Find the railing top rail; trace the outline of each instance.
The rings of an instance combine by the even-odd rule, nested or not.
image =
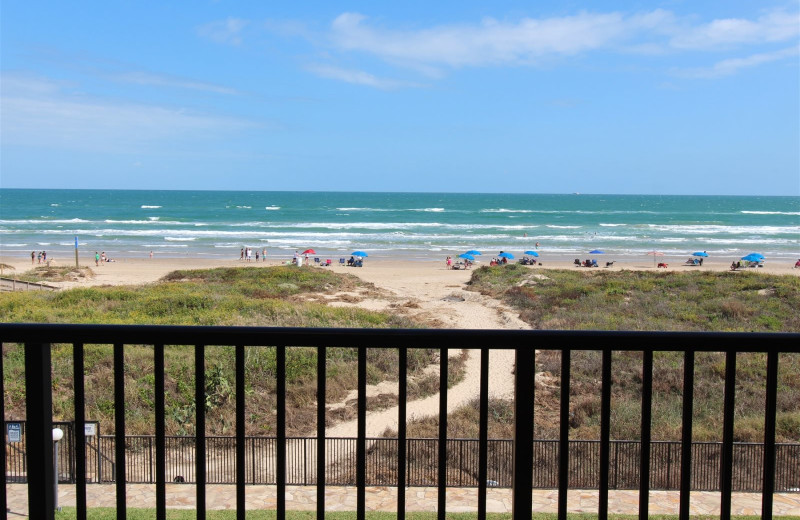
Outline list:
[[[335,347],[355,347],[388,348],[431,345],[442,346],[443,341],[459,348],[509,349],[531,347],[553,349],[635,351],[663,351],[754,352],[778,351],[800,353],[800,333],[683,332],[623,331],[477,330],[430,329],[353,329],[194,326],[42,324],[0,323],[0,338],[6,342],[115,344],[124,338],[124,344],[205,345],[289,346],[320,345]]]

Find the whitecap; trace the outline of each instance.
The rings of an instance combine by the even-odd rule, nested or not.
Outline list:
[[[142,204],[141,209],[157,209],[162,208],[162,206],[158,205],[143,205]]]
[[[792,212],[770,211],[751,211],[743,210],[739,213],[745,214],[768,215],[785,215],[796,216],[800,215],[800,212]]]
[[[276,206],[272,205],[274,206],[266,206],[265,209],[271,211],[280,210],[281,208],[280,206]]]

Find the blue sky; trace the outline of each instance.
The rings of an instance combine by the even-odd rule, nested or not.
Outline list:
[[[475,192],[800,195],[800,16],[797,2],[710,1],[706,2],[391,2],[298,2],[292,6],[222,0],[210,2],[3,2],[0,14],[0,165],[1,187],[160,189],[432,191]]]

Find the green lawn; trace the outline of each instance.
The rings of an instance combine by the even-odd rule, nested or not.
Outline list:
[[[116,520],[116,510],[109,508],[91,509],[87,517],[92,520]],[[127,520],[149,520],[155,518],[155,509],[127,509]],[[196,512],[192,510],[175,510],[169,509],[166,517],[171,520],[195,520]],[[286,520],[311,520],[317,517],[315,511],[287,511]],[[236,516],[236,511],[208,511],[206,517],[210,520],[234,520]],[[247,515],[248,520],[272,520],[277,518],[275,511],[249,511]],[[326,518],[332,520],[356,520],[356,512],[327,512]],[[394,520],[397,514],[389,512],[368,512],[365,517],[370,520]],[[406,513],[406,518],[410,520],[435,520],[438,516],[432,512]],[[470,520],[478,517],[475,513],[448,513],[446,517],[450,520]],[[56,515],[57,520],[70,520],[76,517],[76,512],[74,508],[65,508],[62,512]],[[596,514],[574,513],[566,517],[571,520],[593,520],[597,518]],[[492,520],[511,520],[511,513],[491,513],[486,516]],[[537,513],[533,515],[533,520],[555,520],[558,515],[547,513]],[[639,516],[633,515],[608,515],[611,520],[636,520]],[[655,520],[677,520],[677,515],[652,515],[648,517]],[[760,516],[732,516],[737,520],[758,520]],[[714,516],[702,515],[691,517],[698,520],[711,520],[719,517]],[[774,518],[785,520],[800,520],[800,516],[783,516]]]

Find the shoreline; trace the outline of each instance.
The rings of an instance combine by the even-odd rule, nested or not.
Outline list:
[[[80,265],[91,268],[96,277],[78,282],[55,282],[51,284],[63,288],[105,285],[138,285],[156,282],[170,272],[181,269],[207,269],[221,267],[249,267],[253,268],[284,265],[291,261],[291,257],[279,258],[268,257],[266,262],[214,259],[187,256],[182,258],[158,258],[119,257],[95,267],[93,258],[80,258]],[[418,259],[370,257],[364,259],[364,268],[340,266],[339,257],[331,258],[332,263],[330,267],[317,266],[312,260],[311,268],[330,269],[337,272],[352,274],[381,287],[386,282],[408,280],[424,277],[427,284],[444,285],[465,283],[470,278],[471,270],[448,270],[445,266],[446,255],[433,256]],[[730,272],[730,260],[705,259],[702,266],[691,266],[683,264],[689,256],[680,257],[658,256],[656,263],[663,262],[669,264],[667,268],[654,267],[653,257],[636,257],[622,258],[611,255],[583,255],[581,259],[596,258],[600,267],[594,268],[578,267],[573,264],[574,259],[544,257],[539,258],[541,264],[529,269],[537,271],[546,271],[550,269],[578,269],[586,272],[619,271],[623,270],[665,272]],[[781,262],[767,259],[764,267],[742,269],[736,272],[753,272],[771,274],[800,276],[800,269],[794,268],[794,261]],[[12,279],[45,264],[31,263],[29,258],[0,256],[0,263],[11,265],[15,269],[4,269],[2,277]],[[51,266],[63,267],[75,265],[74,259],[50,258]],[[492,255],[480,256],[472,269],[489,264]],[[612,267],[605,267],[605,262],[615,261]],[[316,255],[323,262],[329,257]]]

